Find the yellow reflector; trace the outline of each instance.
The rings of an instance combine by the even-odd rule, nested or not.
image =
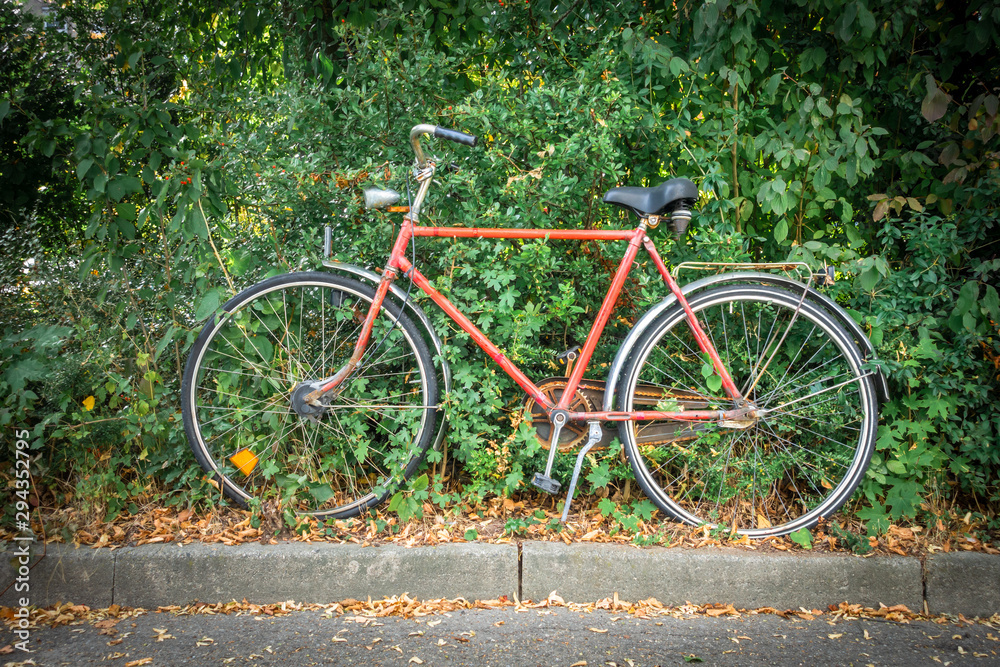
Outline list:
[[[230,460],[242,474],[249,475],[254,469],[258,462],[258,457],[248,449],[244,448],[236,452],[230,459]]]

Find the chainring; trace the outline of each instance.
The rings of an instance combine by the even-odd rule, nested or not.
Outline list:
[[[544,410],[532,398],[527,397],[524,410],[525,421],[533,426],[540,444],[547,451],[551,446],[552,426]],[[570,421],[561,429],[558,446],[559,452],[567,452],[579,446],[587,438],[588,430],[586,422],[578,421]],[[548,378],[540,382],[538,386],[541,391],[553,404],[557,404],[562,397],[567,382],[564,378]],[[590,412],[594,410],[592,401],[578,388],[567,409],[572,412]]]

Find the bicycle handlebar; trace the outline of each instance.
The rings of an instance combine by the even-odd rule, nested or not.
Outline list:
[[[420,144],[420,136],[424,134],[430,134],[438,138],[444,139],[472,147],[475,147],[477,143],[477,137],[466,133],[429,124],[420,124],[413,127],[410,134],[410,140],[416,156],[418,165],[422,167],[427,163]]]
[[[443,128],[439,126],[434,131],[434,137],[445,139],[471,147],[475,147],[477,143],[477,137],[460,131]]]

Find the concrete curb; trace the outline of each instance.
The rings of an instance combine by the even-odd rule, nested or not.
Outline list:
[[[377,598],[404,593],[421,599],[438,598],[495,599],[502,595],[516,594],[517,550],[500,545],[457,544],[442,548],[407,549],[393,544],[371,549],[353,545],[290,543],[266,546],[251,543],[234,547],[199,544],[128,548],[119,551],[116,568],[115,603],[148,608],[197,600],[214,602],[246,599],[253,602],[292,600],[304,602],[337,601],[349,598]]]
[[[872,606],[902,604],[917,612],[926,605],[930,612],[986,617],[1000,612],[1000,557],[978,553],[934,554],[923,563],[912,557],[857,557],[834,554],[765,554],[733,549],[639,549],[623,545],[528,542],[518,545],[465,543],[407,549],[396,545],[363,548],[356,545],[290,542],[273,545],[246,544],[230,547],[215,544],[151,545],[110,550],[49,545],[47,555],[28,575],[29,591],[10,589],[0,599],[0,606],[19,606],[22,596],[38,607],[68,601],[100,608],[115,604],[150,608],[162,605],[240,600],[263,604],[283,601],[318,602],[373,598],[407,593],[418,599],[444,598],[493,599],[503,596],[539,600],[556,591],[565,601],[593,602],[617,593],[622,600],[635,601],[654,597],[665,604],[724,602],[740,608],[773,607],[781,609],[819,608],[845,601]],[[19,564],[14,544],[6,546],[0,566],[0,586],[17,579]]]
[[[969,617],[976,616],[987,617],[1000,611],[1000,556],[974,552],[959,552],[950,554],[939,553],[928,557],[925,563],[925,597],[930,613],[961,613]]]
[[[694,550],[659,548],[639,549],[620,545],[573,544],[538,542],[523,544],[523,595],[529,599],[543,599],[556,587],[563,599],[595,601],[618,593],[620,598],[631,601],[653,597],[667,605],[725,602],[740,608],[774,607],[780,609],[819,608],[845,601],[871,606],[902,604],[913,610],[922,609],[923,595],[920,561],[915,558],[860,558],[838,555],[788,554],[762,554],[734,549],[704,549]]]

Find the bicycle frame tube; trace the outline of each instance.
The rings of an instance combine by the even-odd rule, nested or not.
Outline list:
[[[702,330],[696,316],[687,301],[681,289],[664,264],[651,240],[646,236],[643,241],[646,249],[667,285],[686,313],[686,320],[699,347],[703,352],[709,355],[715,370],[722,380],[722,385],[728,397],[737,402],[742,399],[741,393],[736,386],[713,344]]]
[[[601,334],[608,321],[640,247],[644,245],[670,288],[684,305],[691,319],[694,315],[646,234],[645,221],[633,230],[547,230],[539,229],[419,227],[407,215],[403,222],[351,358],[345,366],[307,398],[316,397],[337,387],[356,368],[368,343],[375,318],[391,283],[401,270],[454,321],[533,399],[548,413],[554,410],[566,410],[582,379]],[[530,239],[539,238],[582,240],[627,240],[629,244],[586,340],[559,403],[554,405],[529,378],[453,304],[431,285],[429,281],[405,256],[406,247],[413,237]],[[746,409],[667,412],[653,411],[629,412],[566,412],[570,420],[646,421],[650,420],[699,421],[745,418],[748,414]],[[701,347],[713,359],[730,397],[740,396],[710,341],[695,322],[692,328]]]

